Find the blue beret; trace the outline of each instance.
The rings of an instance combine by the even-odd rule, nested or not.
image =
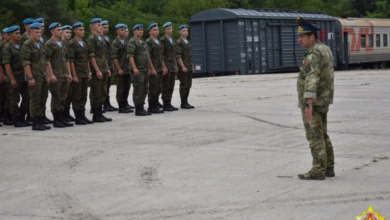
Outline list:
[[[42,25],[39,23],[34,23],[30,25],[30,29],[40,29]]]
[[[179,30],[184,29],[182,28],[187,28],[189,26],[185,25],[181,25],[178,29]]]
[[[49,25],[49,29],[53,29],[59,27],[61,27],[61,24],[57,22],[55,22]]]
[[[71,26],[74,28],[79,27],[83,27],[83,23],[81,22],[77,22]]]
[[[44,21],[44,19],[42,18],[38,18],[34,20],[33,23],[43,23]]]
[[[8,33],[8,28],[5,28],[1,31],[4,33]]]
[[[70,30],[73,28],[69,25],[64,25],[63,27],[62,25],[62,30]]]
[[[133,26],[133,30],[132,28],[133,31],[139,28],[143,28],[143,24],[135,24],[137,25]]]
[[[158,26],[158,23],[152,23],[150,26],[149,24],[148,31],[154,27]]]
[[[172,22],[166,22],[163,26],[163,28],[170,27],[172,27]]]
[[[128,29],[128,25],[125,25],[125,28]]]
[[[6,32],[4,33],[11,33],[15,31],[20,30],[20,27],[18,26],[10,26],[12,27],[8,27]]]
[[[91,24],[97,23],[101,23],[102,21],[102,19],[100,18],[95,18],[91,20],[90,23]]]
[[[119,24],[115,25],[116,30],[117,29],[122,28],[126,28],[127,25],[120,23],[122,24]]]
[[[27,18],[23,20],[23,24],[32,24],[34,21],[34,19],[32,18]]]
[[[109,25],[109,22],[106,20],[104,20],[100,23],[103,25]]]

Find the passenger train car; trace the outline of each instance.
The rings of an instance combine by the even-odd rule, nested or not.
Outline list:
[[[283,10],[258,9],[254,10],[236,9],[209,9],[196,14],[189,19],[190,27],[193,59],[195,70],[195,76],[242,74],[256,74],[276,72],[296,71],[300,65],[306,49],[302,48],[297,41],[297,17],[302,17],[320,28],[319,40],[329,46],[333,53],[335,69],[343,69],[368,67],[372,68],[389,67],[390,55],[389,39],[390,31],[390,19],[338,18],[316,12]]]

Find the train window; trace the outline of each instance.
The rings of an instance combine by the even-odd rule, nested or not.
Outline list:
[[[361,35],[361,47],[364,48],[366,47],[366,44],[365,35]]]
[[[383,34],[383,45],[384,47],[388,47],[388,41],[387,34]]]
[[[368,39],[369,43],[368,41],[369,47],[371,47],[372,49],[373,45],[373,35],[371,34],[369,34]]]
[[[376,47],[380,47],[381,46],[381,42],[380,35],[378,34],[376,34]]]

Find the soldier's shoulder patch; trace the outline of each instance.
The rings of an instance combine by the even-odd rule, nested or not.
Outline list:
[[[311,72],[311,66],[309,61],[308,60],[305,64],[305,70],[306,74]]]
[[[134,47],[130,47],[129,49],[129,53],[132,54],[136,53],[135,52],[135,48]]]

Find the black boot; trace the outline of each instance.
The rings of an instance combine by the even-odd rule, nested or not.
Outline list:
[[[104,103],[104,107],[102,108],[107,112],[111,112],[119,110],[115,108],[110,104],[110,100],[109,97],[107,97]]]
[[[173,106],[172,107],[171,100],[172,99],[167,100],[169,101],[169,105],[174,111],[178,111],[179,109]]]
[[[163,108],[164,106],[160,103],[158,97],[156,101],[156,106],[159,108]]]
[[[19,117],[19,120],[23,123],[27,125],[25,126],[31,126],[34,125],[30,122],[26,120],[26,113],[24,113],[22,112]]]
[[[101,111],[102,113],[106,113],[107,111],[105,109],[104,105],[101,106]],[[113,110],[112,109],[112,111],[113,111]]]
[[[67,122],[75,121],[75,118],[71,116],[70,112],[70,108],[65,108],[63,115],[63,120]]]
[[[163,106],[164,104],[163,110],[166,111],[171,112],[175,110],[170,106],[169,100],[163,100]]]
[[[148,104],[149,102],[148,112],[154,114],[159,114],[161,113],[158,107],[159,106],[157,106],[155,101],[149,101]]]
[[[126,103],[124,102],[120,102],[122,103],[118,103],[119,107],[118,113],[131,113],[134,111],[126,107]]]
[[[75,109],[73,110],[76,117],[75,124],[78,125],[87,125],[87,122],[83,119],[82,114],[82,110],[79,110]]]
[[[186,97],[181,97],[181,108],[184,109],[192,109],[190,105],[186,102]]]
[[[60,120],[66,127],[73,127],[74,125],[73,124],[68,122],[63,119],[63,115],[64,115],[63,111],[59,111],[62,113],[59,114]]]
[[[43,115],[44,119],[44,124],[51,124],[54,122],[46,117],[46,113],[44,110],[44,117]]]
[[[9,126],[14,125],[13,119],[11,113],[10,114],[9,110],[4,110],[4,119],[3,124]]]
[[[148,113],[148,112],[144,110],[144,106],[142,105],[136,105],[135,108],[136,108],[135,115],[138,116],[148,116],[152,114],[150,113]]]
[[[38,119],[39,117],[39,121],[41,125],[44,125],[42,126],[46,129],[44,130],[50,130],[51,128],[51,127],[44,124],[47,123],[46,120],[47,118],[44,116],[39,116]]]
[[[46,129],[44,125],[44,124],[41,123],[41,118],[39,116],[35,116],[37,117],[32,118],[33,122],[32,130],[41,131],[45,131]]]
[[[19,127],[17,128],[22,127],[27,127],[27,125],[20,121],[20,116],[18,115],[14,115],[12,116],[13,118],[14,127]]]
[[[126,103],[126,108],[131,109],[135,109],[135,107],[130,105],[129,105],[128,101],[124,102]]]
[[[85,110],[80,110],[82,115],[83,120],[86,122],[88,123],[86,124],[94,124],[94,122],[88,119],[85,115]]]
[[[110,122],[113,120],[110,118],[105,117],[102,113],[102,110],[100,110],[100,117],[106,121],[106,122]]]
[[[101,112],[100,108],[94,108],[92,109],[93,113],[93,122],[101,123],[105,122],[105,118],[104,120],[101,116],[100,118],[100,112]]]
[[[62,114],[62,112],[58,111],[60,112],[56,112],[52,113],[53,115],[54,120],[53,125],[53,127],[58,128],[63,128],[67,127],[65,126],[60,118],[59,114]]]
[[[33,122],[33,120],[30,115],[29,111],[28,110],[26,118],[26,122],[34,123]],[[32,124],[31,125],[32,127]]]
[[[4,112],[1,108],[0,113],[0,122],[3,122],[4,120]]]
[[[193,109],[196,108],[188,103],[188,99],[189,95],[188,94],[185,96],[185,100],[188,106],[190,106],[191,109]]]

